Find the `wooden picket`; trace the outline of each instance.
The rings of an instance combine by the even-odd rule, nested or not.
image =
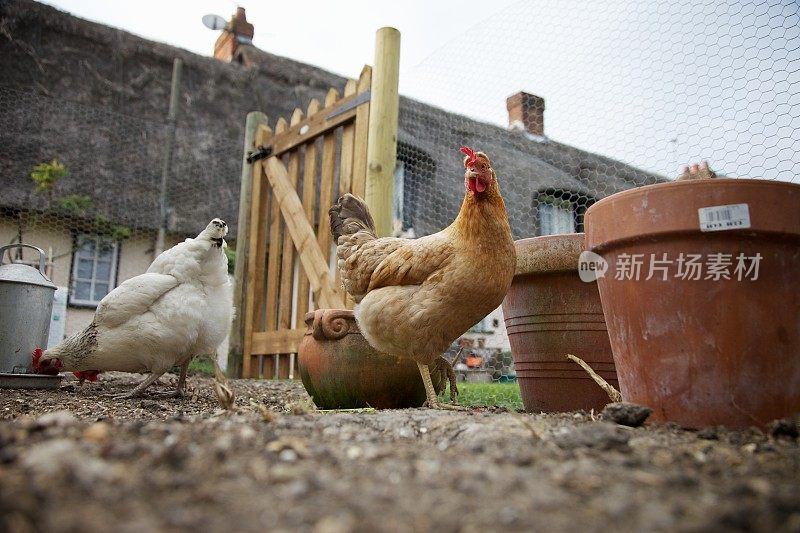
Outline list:
[[[296,108],[289,122],[282,118],[275,123],[274,131],[267,125],[260,125],[256,133],[256,146],[271,146],[271,154],[256,165],[250,194],[249,247],[243,315],[244,326],[242,377],[293,377],[295,355],[306,328],[304,321],[305,313],[318,307],[339,307],[347,305],[335,272],[327,210],[337,196],[349,192],[364,197],[367,177],[367,143],[372,69],[366,66],[357,80],[348,80],[342,98],[334,88],[328,92],[323,106],[316,99],[310,102],[305,112]]]

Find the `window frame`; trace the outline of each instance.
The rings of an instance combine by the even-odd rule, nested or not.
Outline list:
[[[558,197],[554,195],[544,194],[539,197],[539,207],[538,211],[539,223],[539,232],[541,236],[550,235],[554,235],[574,233],[577,231],[577,225],[575,203],[567,199]],[[553,212],[560,211],[569,214],[571,225],[570,231],[562,232],[545,232],[543,213],[542,207],[546,205],[554,209],[550,214],[552,218]],[[553,226],[551,217],[550,225]]]
[[[110,252],[111,260],[108,281],[108,292],[112,291],[117,285],[117,281],[120,247],[120,241],[98,235],[80,233],[75,236],[75,243],[70,274],[69,304],[71,307],[96,308],[102,298],[96,300],[88,299],[81,299],[76,297],[77,282],[90,282],[90,296],[93,296],[96,283],[104,283],[106,279],[98,280],[95,274],[101,242],[109,243],[112,247]],[[92,261],[92,279],[78,278],[78,269],[83,245],[88,239],[95,240],[95,249]]]
[[[568,206],[572,215],[572,232],[576,233],[580,233],[584,232],[584,216],[588,208],[595,203],[597,199],[586,194],[563,189],[550,189],[541,190],[534,195],[534,207],[536,214],[535,226],[536,232],[539,236],[554,235],[553,233],[544,233],[543,230],[541,206],[545,204],[552,205],[563,208]]]

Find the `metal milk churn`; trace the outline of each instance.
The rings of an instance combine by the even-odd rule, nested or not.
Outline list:
[[[18,387],[43,388],[57,386],[60,381],[60,377],[34,374],[31,368],[31,355],[35,348],[46,348],[53,302],[56,286],[44,275],[45,261],[45,254],[43,250],[34,246],[23,244],[14,244],[0,247],[0,387]],[[39,269],[20,263],[3,263],[4,255],[8,249],[20,247],[31,248],[39,252]]]

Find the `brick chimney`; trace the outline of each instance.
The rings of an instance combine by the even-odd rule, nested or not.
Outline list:
[[[507,98],[506,103],[508,112],[509,128],[513,130],[523,130],[531,134],[539,136],[544,136],[544,117],[545,103],[544,99],[538,96],[524,92],[519,92]]]
[[[251,44],[254,34],[254,26],[247,22],[245,8],[237,6],[237,10],[224,30],[222,31],[215,44],[214,51],[214,57],[220,60],[230,62],[234,57],[237,49],[240,44]]]

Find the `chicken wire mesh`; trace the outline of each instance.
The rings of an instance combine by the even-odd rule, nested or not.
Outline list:
[[[706,161],[718,176],[757,178],[798,182],[800,167],[800,23],[796,2],[726,2],[685,0],[647,3],[611,0],[587,3],[540,0],[513,3],[495,15],[476,17],[475,25],[400,75],[401,99],[395,208],[395,234],[421,237],[444,228],[455,216],[461,203],[461,156],[455,151],[463,144],[488,153],[494,163],[515,239],[583,231],[583,215],[594,202],[625,189],[673,180],[680,175],[684,164]],[[498,309],[457,342],[463,350],[455,364],[461,380],[497,383],[516,379],[502,316]],[[512,397],[518,389],[510,387],[505,394]]]
[[[394,217],[396,235],[419,237],[443,229],[457,214],[463,194],[460,146],[468,145],[491,156],[509,213],[514,238],[583,231],[583,214],[595,202],[621,190],[675,179],[684,163],[706,160],[718,175],[795,181],[800,167],[800,22],[795,2],[720,2],[684,0],[640,3],[612,0],[587,3],[538,0],[513,3],[495,15],[476,17],[475,25],[401,74]],[[171,129],[166,121],[124,115],[99,105],[73,103],[39,90],[24,91],[0,85],[0,171],[3,177],[2,210],[2,242],[45,243],[50,273],[57,285],[68,288],[72,307],[88,311],[71,328],[82,328],[94,304],[115,282],[143,272],[152,258],[162,195],[167,204],[168,245],[193,233],[214,216],[221,216],[235,228],[238,206],[238,178],[241,168],[241,141],[181,119],[177,124],[165,195],[161,193],[162,169]],[[518,402],[518,390],[502,315],[498,309],[457,340],[449,353],[460,379],[476,386],[510,384],[482,391],[483,403]],[[286,118],[294,107],[306,108],[309,86],[322,98],[329,82],[302,80],[307,70],[298,69],[284,93],[263,94],[253,81],[253,110],[263,102],[283,106]],[[240,93],[246,82],[238,80],[230,86]]]
[[[4,178],[0,207],[0,245],[25,243],[45,249],[47,274],[60,289],[56,304],[75,311],[67,322],[63,316],[51,325],[51,342],[86,326],[97,303],[120,282],[146,271],[155,254],[157,232],[161,225],[161,199],[166,203],[165,244],[167,248],[189,236],[195,236],[215,215],[235,223],[238,212],[238,198],[230,192],[229,182],[238,179],[241,167],[241,139],[216,138],[181,122],[174,128],[165,121],[150,121],[42,94],[0,86],[0,174]],[[12,248],[4,252],[2,260],[38,264],[38,253],[30,249]],[[172,156],[167,166],[166,187],[162,189],[167,143],[174,137]]]

